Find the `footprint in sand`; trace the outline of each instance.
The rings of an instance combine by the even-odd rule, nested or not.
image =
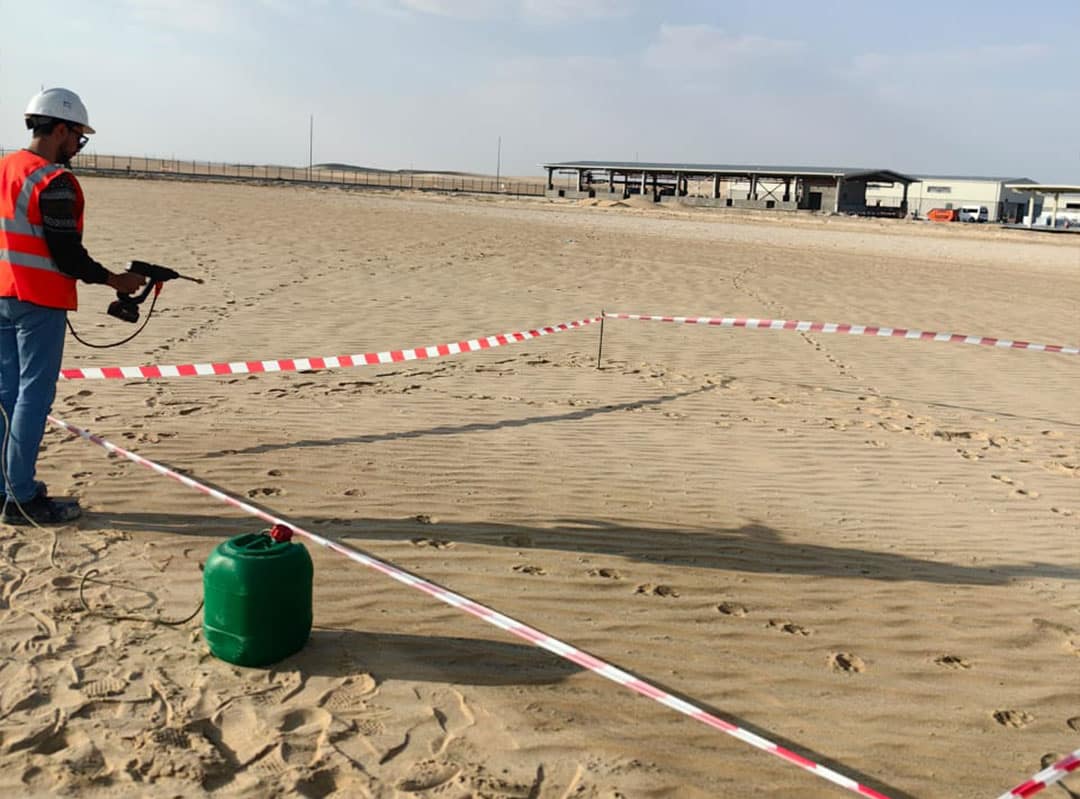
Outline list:
[[[461,771],[460,767],[451,764],[431,762],[419,763],[415,768],[417,773],[399,783],[397,788],[407,793],[420,793],[430,791],[448,783],[456,777]]]
[[[506,535],[501,538],[502,543],[510,546],[526,548],[532,546],[533,542],[530,536],[522,534],[518,534],[514,535]]]
[[[28,710],[45,703],[45,696],[37,684],[37,677],[27,669],[22,669],[15,675],[16,680],[8,683],[0,697],[0,717],[5,717],[17,711]],[[29,682],[24,682],[25,678],[29,678]]]
[[[88,697],[93,698],[97,698],[115,695],[123,692],[127,687],[127,682],[121,679],[113,678],[104,678],[106,679],[95,680],[80,686],[80,690]]]
[[[1014,480],[1010,477],[1006,475],[998,474],[992,474],[991,477],[993,479],[1001,482],[1008,485],[1014,485]]]
[[[1040,632],[1050,631],[1061,634],[1065,636],[1072,636],[1077,634],[1077,630],[1072,627],[1045,619],[1036,617],[1031,620],[1034,625]]]
[[[298,796],[317,796],[322,797],[337,793],[337,774],[335,769],[327,769],[313,772],[308,776],[297,781],[295,790]]]
[[[724,615],[739,617],[745,617],[748,613],[748,609],[744,606],[740,604],[732,602],[723,602],[716,607],[717,611]]]
[[[285,714],[278,724],[278,730],[283,733],[294,734],[319,734],[330,724],[332,718],[328,711],[318,708],[298,708]]]
[[[963,657],[947,654],[935,658],[933,662],[937,665],[947,668],[957,670],[963,670],[970,669],[972,664]]]
[[[646,583],[637,586],[635,593],[668,598],[675,598],[679,597],[678,591],[670,586],[662,584],[656,584]]]
[[[277,705],[283,702],[301,687],[303,681],[297,671],[281,673],[271,686],[257,692],[248,694],[251,702],[256,705]]]
[[[932,437],[942,439],[946,441],[961,440],[967,440],[986,441],[990,437],[985,433],[981,432],[936,430],[932,433]]]
[[[190,736],[184,730],[172,727],[163,727],[153,731],[151,737],[154,743],[171,748],[188,749],[191,747],[191,743]]]
[[[373,716],[369,701],[377,693],[377,683],[370,674],[361,674],[354,677],[346,678],[341,684],[329,692],[321,702],[321,706],[327,710],[337,714],[354,713],[363,713]]]
[[[288,770],[288,766],[283,755],[282,750],[285,744],[280,744],[264,756],[249,766],[251,770],[255,775],[264,779],[272,780],[278,778]]]
[[[1059,463],[1047,463],[1043,465],[1043,468],[1053,473],[1065,476],[1074,477],[1080,477],[1080,464],[1072,462],[1063,462]]]
[[[1076,732],[1080,732],[1080,716],[1076,716],[1071,718],[1066,721],[1067,726],[1072,730]]]
[[[413,516],[412,520],[422,524],[429,525],[437,523],[437,519],[428,514],[421,513]]]
[[[1009,709],[997,710],[993,712],[992,716],[998,724],[1009,728],[1020,729],[1025,727],[1032,723],[1035,719],[1032,715],[1024,711],[1020,711]]]
[[[611,568],[593,568],[588,570],[587,574],[592,577],[605,578],[605,579],[622,580],[622,575],[618,570]]]
[[[431,539],[420,537],[410,539],[411,544],[418,547],[426,547],[438,549],[449,549],[455,546],[454,542],[443,539]]]
[[[385,733],[387,728],[385,724],[377,719],[360,717],[351,719],[357,732],[361,735],[367,737],[371,737],[381,735]]]
[[[190,732],[198,732],[215,744],[217,748],[231,753],[230,759],[241,766],[252,763],[261,757],[272,741],[284,734],[310,726],[305,732],[317,734],[324,728],[305,724],[307,718],[303,715],[306,711],[292,711],[280,716],[276,713],[271,714],[277,720],[272,728],[261,720],[253,706],[234,704],[224,706],[215,712],[211,718],[191,722],[186,728]],[[329,718],[327,711],[313,710],[312,713],[320,713]],[[293,717],[297,713],[301,714],[300,720],[294,722]],[[283,757],[288,750],[283,750]]]
[[[813,631],[793,623],[789,621],[776,619],[770,619],[765,626],[770,629],[778,629],[784,633],[806,637],[811,635]]]
[[[1032,499],[1037,499],[1042,495],[1037,491],[1020,488],[1016,488],[1010,495],[1014,497]]]
[[[547,574],[545,570],[541,567],[533,565],[520,564],[512,567],[512,570],[519,573],[525,574],[542,576]]]
[[[280,496],[284,493],[282,489],[275,487],[262,487],[249,490],[246,495],[250,498],[255,498],[261,496],[265,497],[276,496]]]
[[[832,654],[829,658],[829,662],[830,668],[834,671],[846,673],[861,673],[866,671],[866,663],[859,656],[849,653],[840,652]]]

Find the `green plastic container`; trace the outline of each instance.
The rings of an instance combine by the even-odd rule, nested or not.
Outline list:
[[[275,527],[276,540],[266,533],[245,534],[220,543],[208,558],[204,568],[204,608],[203,633],[212,654],[220,659],[242,666],[262,666],[272,664],[300,650],[309,638],[312,622],[312,594],[313,568],[311,559],[304,545],[286,540],[292,531],[286,531],[283,537]]]

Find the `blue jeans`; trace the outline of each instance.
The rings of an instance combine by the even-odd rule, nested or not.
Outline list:
[[[37,492],[36,463],[47,417],[55,396],[65,340],[67,312],[22,301],[12,297],[0,297],[0,403],[10,422],[5,464],[7,484],[0,486],[0,491],[22,503],[33,499]],[[7,432],[4,418],[0,415],[0,442]]]

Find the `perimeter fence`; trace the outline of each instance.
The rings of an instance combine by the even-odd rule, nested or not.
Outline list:
[[[344,186],[360,188],[472,193],[517,196],[543,196],[545,192],[544,178],[538,178],[534,181],[511,180],[447,173],[372,170],[324,165],[309,168],[270,165],[234,164],[196,160],[89,154],[83,153],[73,159],[71,167],[80,174],[110,177],[142,177],[163,179],[285,183],[324,186]],[[0,157],[11,151],[0,148]]]

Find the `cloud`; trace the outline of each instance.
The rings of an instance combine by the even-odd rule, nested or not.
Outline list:
[[[705,71],[713,71],[727,69],[752,62],[762,62],[794,59],[805,51],[803,42],[747,34],[733,35],[711,25],[665,25],[660,26],[659,37],[645,52],[645,63],[654,68]]]

